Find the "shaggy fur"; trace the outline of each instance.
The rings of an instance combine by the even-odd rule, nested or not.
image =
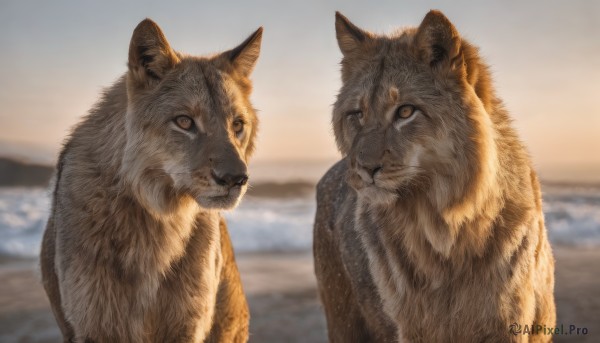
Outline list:
[[[249,100],[251,88],[248,78],[259,55],[262,27],[235,49],[210,57],[187,56],[172,50],[159,27],[147,18],[138,25],[132,36],[129,53],[128,72],[106,91],[102,99],[75,128],[63,148],[59,158],[51,215],[44,236],[41,255],[43,281],[65,341],[82,342],[245,342],[248,337],[248,310],[225,223],[218,210],[235,206],[246,189],[246,163],[254,147],[257,119]]]
[[[512,323],[552,326],[556,323],[553,288],[554,261],[544,225],[539,184],[526,150],[513,129],[508,114],[494,92],[489,71],[480,58],[476,48],[460,37],[456,29],[441,12],[430,11],[418,28],[408,28],[388,36],[375,35],[358,28],[338,13],[336,17],[337,38],[342,54],[342,87],[334,107],[333,124],[336,140],[344,159],[331,168],[318,184],[318,207],[314,230],[315,269],[328,323],[330,341],[335,342],[539,342],[552,340],[548,335],[513,335],[508,330]]]

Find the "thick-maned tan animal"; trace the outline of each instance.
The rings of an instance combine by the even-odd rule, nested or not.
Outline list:
[[[248,159],[254,148],[257,118],[249,99],[251,88],[249,76],[259,56],[262,27],[239,46],[229,51],[209,57],[187,56],[172,49],[158,26],[147,18],[134,30],[129,49],[128,72],[106,91],[102,99],[73,131],[63,148],[59,158],[51,215],[44,236],[41,257],[43,282],[65,341],[84,342],[245,342],[248,337],[249,314],[227,229],[219,210],[234,207],[246,189]]]
[[[325,309],[330,342],[535,342],[552,340],[550,335],[517,333],[518,327],[532,324],[552,327],[555,323],[553,280],[554,263],[544,224],[539,183],[525,148],[512,128],[509,116],[493,89],[490,73],[473,45],[462,39],[450,21],[439,11],[430,11],[418,28],[408,28],[388,36],[376,35],[358,28],[338,13],[336,20],[337,39],[342,53],[342,87],[333,110],[333,125],[338,147],[345,157],[328,171],[318,185],[318,207],[314,231],[315,268],[321,297]]]

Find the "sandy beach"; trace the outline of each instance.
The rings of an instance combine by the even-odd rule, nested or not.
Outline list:
[[[311,252],[291,253],[253,253],[239,254],[237,258],[251,310],[251,342],[326,342],[326,324],[317,294]],[[60,336],[41,285],[35,261],[27,260],[3,259],[0,263],[0,336],[0,342],[60,342]],[[556,299],[558,310],[558,322],[565,326],[574,325],[587,328],[589,334],[576,336],[555,336],[554,342],[600,342],[600,251],[596,249],[577,248],[560,246],[554,248],[556,260]]]

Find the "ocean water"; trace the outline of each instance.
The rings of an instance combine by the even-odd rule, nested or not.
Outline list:
[[[294,198],[264,198],[246,196],[236,210],[225,213],[234,247],[237,252],[308,250],[312,248],[312,227],[316,206],[313,196]],[[600,246],[600,188],[564,186],[545,187],[544,206],[546,224],[552,243],[580,246]],[[35,258],[39,253],[41,239],[48,215],[50,200],[49,192],[45,189],[29,188],[0,188],[0,256]]]

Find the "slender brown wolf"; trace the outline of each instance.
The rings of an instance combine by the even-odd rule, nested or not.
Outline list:
[[[475,47],[460,37],[456,29],[441,12],[430,11],[418,28],[408,28],[388,36],[376,35],[358,28],[338,12],[336,19],[337,38],[342,54],[342,87],[333,110],[333,125],[338,147],[345,157],[328,171],[318,184],[318,207],[314,230],[315,267],[320,293],[326,313],[330,342],[501,342],[550,341],[551,336],[541,334],[529,336],[509,331],[511,326],[538,324],[552,327],[555,323],[553,280],[554,261],[544,225],[539,184],[526,150],[511,126],[509,116],[493,88],[490,74]]]
[[[59,158],[52,208],[42,245],[41,264],[44,285],[65,341],[84,342],[241,342],[247,341],[249,315],[225,222],[218,209],[233,208],[246,190],[248,159],[254,148],[257,118],[249,99],[251,88],[249,77],[259,55],[262,27],[239,46],[229,51],[209,57],[192,57],[172,50],[160,29],[153,21],[145,19],[134,30],[129,49],[128,72],[106,91],[100,101],[74,129],[64,146]]]

